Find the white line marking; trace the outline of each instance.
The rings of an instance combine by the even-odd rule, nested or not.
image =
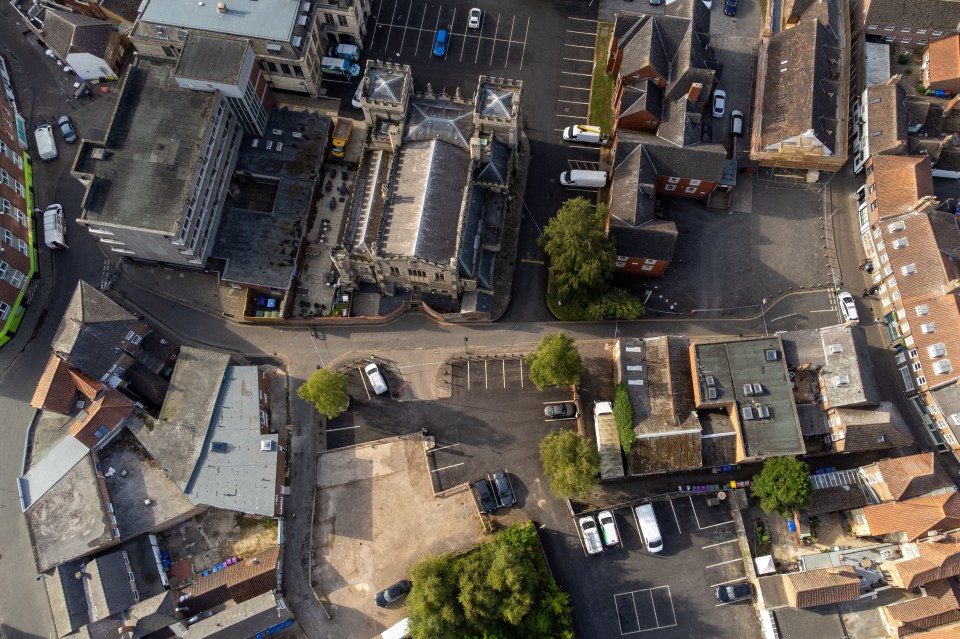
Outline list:
[[[811,310],[807,312],[816,313],[826,313],[835,312],[834,309],[826,309],[822,310]]]
[[[566,46],[576,48],[582,48],[586,49],[595,50],[595,46],[586,45],[582,45],[566,44],[563,46]]]
[[[702,547],[702,549],[705,549],[737,542],[739,540],[737,539],[734,539],[726,541],[708,545]]]
[[[589,105],[589,102],[574,101],[562,100],[558,100],[558,102],[570,104]]]
[[[710,585],[711,588],[715,588],[722,585],[726,585],[732,583],[744,581],[745,577],[742,577],[738,578],[715,584]]]
[[[656,612],[656,605],[655,601],[653,597],[653,588],[649,591],[651,602],[651,606],[655,621],[656,626],[659,630],[660,626],[659,621]]]
[[[405,40],[406,33],[408,29],[410,17],[412,13],[413,8],[413,0],[411,0],[410,6],[406,17],[406,21],[402,35],[400,47],[398,52],[402,51]]]
[[[448,469],[453,468],[464,465],[464,463],[457,463],[459,464],[455,464],[435,469],[434,469],[430,472],[437,472]]]
[[[588,63],[592,63],[594,61],[591,59],[585,59],[569,58],[565,57],[561,60],[580,62]]]
[[[582,120],[582,121],[586,122],[586,116],[584,115],[574,115],[556,114],[556,117],[562,117]]]
[[[500,14],[498,13],[493,45],[491,52],[490,60],[489,65],[492,66],[493,59],[497,40],[496,38],[498,34],[499,24],[500,18]]]
[[[396,13],[397,3],[394,4],[393,12],[390,19],[390,25],[388,31],[388,35],[386,40],[385,49],[389,44],[392,33],[393,24]]]
[[[731,524],[735,521],[731,520],[723,522],[719,523],[710,525],[700,528],[700,530],[705,530],[710,528]]]
[[[340,431],[347,430],[351,430],[360,428],[359,424],[358,426],[351,426],[335,428],[332,429],[330,428],[327,429],[327,433],[335,432]]]
[[[515,14],[512,18],[509,38],[507,52],[505,58],[504,68],[507,68],[509,61],[510,47],[511,45],[509,41],[512,41],[513,34],[515,23]]]
[[[501,360],[502,364],[503,382],[503,387],[506,388],[506,375],[505,364],[505,360]]]
[[[529,16],[528,18],[524,38],[522,51],[521,55],[520,68],[522,70],[525,53],[525,47],[527,42],[527,38],[529,29]]]
[[[565,71],[561,71],[562,74],[577,76],[586,77],[592,77],[592,74],[580,73],[569,72]]]
[[[678,529],[678,533],[682,533],[682,530],[680,526],[678,518],[676,513],[675,508],[673,505],[673,500],[670,500],[669,502],[671,506],[676,524]]]
[[[523,360],[521,360],[519,364],[520,364],[520,376],[521,388],[525,387],[524,386],[523,373]]]
[[[689,502],[692,510],[699,530],[703,530],[703,529],[700,525],[696,512],[694,505],[692,501],[692,496],[688,495]],[[469,361],[468,364],[469,366]]]
[[[564,85],[559,85],[559,88],[569,89],[573,90],[577,90],[590,91],[590,87],[576,87]]]
[[[488,366],[488,360],[484,360],[484,368],[485,384],[485,388],[489,388]]]
[[[710,568],[728,564],[738,562],[743,562],[742,558],[738,558],[727,561],[718,563],[717,564],[707,565],[706,568]]]
[[[369,400],[373,399],[372,398],[369,391],[365,374],[362,369],[358,366],[358,370],[360,373],[360,377]]]
[[[567,33],[579,34],[586,35],[594,37],[596,37],[596,33],[586,32],[582,32],[570,30],[566,30]]]
[[[424,5],[422,17],[421,22],[421,26],[417,38],[417,43],[415,49],[415,56],[418,55],[420,41],[424,30],[423,27],[425,20],[426,10],[427,6]]]
[[[445,445],[447,446],[436,447],[427,452],[435,452],[446,449],[454,447],[461,445],[460,443],[454,443],[456,444]]]
[[[471,390],[470,375],[470,362],[471,361],[467,360],[467,377],[468,391]]]
[[[589,22],[596,23],[600,22],[598,20],[582,18],[576,17],[568,16],[568,19],[579,21],[584,21]]]

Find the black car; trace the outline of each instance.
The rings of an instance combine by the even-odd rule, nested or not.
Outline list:
[[[404,597],[409,593],[412,587],[412,583],[408,579],[403,579],[377,594],[375,598],[376,605],[379,607],[386,607]]]
[[[496,492],[496,496],[501,506],[506,507],[513,506],[516,502],[509,479],[505,471],[499,471],[493,474],[493,484]]]
[[[737,584],[718,586],[716,589],[716,595],[718,600],[723,603],[729,603],[740,600],[750,598],[753,594],[753,586],[748,583]]]
[[[474,482],[474,487],[476,491],[481,512],[490,513],[497,509],[498,505],[493,495],[489,482],[485,478]]]
[[[545,416],[550,419],[555,419],[572,418],[576,416],[576,406],[572,403],[560,403],[547,405],[544,410]]]
[[[726,16],[735,16],[737,11],[738,5],[738,0],[725,0],[724,12]]]

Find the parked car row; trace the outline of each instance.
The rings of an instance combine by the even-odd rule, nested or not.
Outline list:
[[[617,545],[621,543],[615,515],[612,511],[605,510],[598,513],[595,518],[591,515],[582,516],[578,520],[578,526],[587,554],[591,555],[598,554],[606,547]],[[659,553],[663,547],[663,543],[654,511],[651,504],[641,504],[633,508],[633,512],[645,549],[651,553]]]
[[[510,507],[516,504],[515,494],[507,472],[505,470],[495,472],[492,477],[483,478],[473,483],[475,492],[481,512],[488,514],[502,507]]]

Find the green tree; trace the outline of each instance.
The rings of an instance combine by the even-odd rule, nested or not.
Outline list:
[[[588,319],[596,320],[613,319],[623,319],[630,320],[639,318],[646,312],[643,303],[628,291],[622,288],[614,288],[603,294],[597,301],[592,303],[587,307],[586,312]]]
[[[456,561],[449,555],[428,556],[411,568],[411,580],[415,585],[408,597],[407,604],[414,636],[420,638],[459,639],[460,635],[458,629],[462,627],[465,621],[462,608],[459,602],[458,567]]]
[[[607,235],[606,228],[608,213],[605,205],[593,207],[585,197],[578,197],[566,201],[545,228],[540,244],[550,258],[550,271],[551,283],[561,303],[585,306],[594,296],[604,293],[614,270],[616,254],[614,240]]]
[[[624,453],[630,455],[635,438],[635,434],[633,429],[635,421],[635,411],[632,404],[626,384],[622,382],[615,387],[613,406],[613,412],[616,420],[619,439]]]
[[[314,403],[319,413],[325,415],[327,419],[332,419],[343,413],[349,405],[349,397],[347,393],[347,379],[344,374],[324,368],[315,371],[311,377],[303,384],[298,387],[297,394],[300,399]]]
[[[809,475],[809,468],[806,463],[792,457],[778,457],[765,460],[760,474],[753,477],[750,488],[752,496],[760,499],[760,507],[767,513],[776,512],[786,517],[790,517],[793,511],[809,508],[812,502],[813,488]]]
[[[540,454],[545,474],[550,481],[550,490],[559,497],[564,498],[580,497],[589,493],[595,486],[600,469],[600,460],[598,451],[589,441],[571,430],[562,430],[547,435],[540,443]]]
[[[552,335],[548,335],[543,337],[536,351],[527,357],[530,379],[540,391],[549,386],[566,386],[578,383],[583,371],[583,365],[581,357],[575,346],[575,340],[561,332]]]

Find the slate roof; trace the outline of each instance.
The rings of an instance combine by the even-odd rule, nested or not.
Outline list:
[[[374,61],[369,61],[364,81],[367,88],[365,97],[369,100],[381,101],[392,104],[400,104],[403,100],[407,74],[401,70],[374,65]]]
[[[879,219],[901,214],[910,210],[915,206],[920,198],[935,195],[933,186],[930,159],[926,157],[906,156],[892,156],[880,155],[872,158],[872,162],[878,207]]]
[[[494,138],[490,143],[489,156],[485,157],[485,161],[479,162],[474,174],[474,180],[478,182],[485,182],[506,185],[509,177],[509,165],[512,152],[510,146]]]
[[[866,134],[869,138],[869,147],[871,155],[886,153],[902,153],[906,151],[908,139],[908,120],[905,104],[905,91],[898,82],[893,81],[885,85],[867,87],[867,118],[869,129]]]
[[[88,576],[86,588],[93,621],[105,618],[126,610],[135,603],[131,582],[128,577],[128,567],[121,552],[112,552],[96,558],[86,564],[84,571]]]
[[[612,224],[609,231],[615,242],[617,255],[639,257],[667,261],[672,261],[678,236],[678,232],[675,222],[671,220],[652,220],[635,227],[631,227],[617,224]]]
[[[790,573],[782,576],[788,600],[792,606],[800,608],[807,608],[855,600],[860,596],[860,578],[852,566],[832,567],[800,572]]]
[[[960,620],[960,591],[954,578],[927,584],[925,596],[885,606],[886,616],[893,622],[894,632],[900,637],[932,628],[943,624]]]
[[[960,384],[954,383],[930,391],[942,413],[946,418],[947,423],[954,435],[960,439],[960,406]],[[954,421],[954,415],[956,415],[957,422]]]
[[[955,31],[960,21],[960,3],[941,0],[871,0],[868,5],[866,19],[866,24],[877,24],[881,26],[910,26],[918,28],[941,29],[945,31]]]
[[[383,254],[415,257],[439,263],[449,263],[455,252],[459,218],[465,195],[464,191],[469,176],[470,156],[465,150],[439,139],[427,141],[408,142],[402,145],[398,157],[393,197],[385,212],[383,238],[381,250]]]
[[[633,227],[654,220],[657,173],[645,146],[635,137],[622,136],[618,139],[613,164],[613,176],[608,203],[611,216],[611,225]]]
[[[408,142],[441,140],[469,151],[471,138],[474,134],[473,111],[470,107],[449,101],[436,99],[417,99],[411,101],[409,106],[404,141],[401,151],[408,146]]]
[[[839,85],[842,75],[828,59],[828,47],[838,47],[839,41],[818,18],[805,15],[795,27],[773,34],[769,41],[762,113],[761,146],[774,145],[812,130],[816,138],[835,155],[842,155],[844,151],[836,138],[840,133],[840,127],[836,120],[837,110],[834,100],[827,93],[828,89],[836,95],[843,95]]]
[[[942,489],[953,485],[948,475],[938,462],[936,454],[931,452],[877,461],[875,465],[881,481],[870,485],[882,501],[901,501]]]
[[[267,549],[220,570],[200,577],[190,584],[174,591],[174,596],[178,599],[186,593],[191,596],[180,605],[188,606],[190,614],[195,614],[232,599],[239,603],[275,589],[277,583],[276,574],[279,558],[279,546],[272,546]]]
[[[700,144],[694,147],[678,147],[657,137],[648,136],[644,144],[656,173],[660,176],[681,177],[691,179],[699,179],[705,181],[720,182],[723,176],[724,162],[726,158],[726,152],[721,144]]]
[[[846,436],[835,443],[836,450],[844,452],[855,452],[888,448],[906,447],[914,443],[908,427],[894,404],[884,400],[876,408],[838,408],[835,413],[841,423]]]
[[[58,638],[62,637],[90,622],[83,582],[75,576],[82,571],[83,561],[69,561],[56,566],[50,574],[43,574],[44,584],[46,588]]]
[[[646,112],[658,118],[662,117],[663,109],[663,92],[657,83],[648,80],[638,85],[624,86],[621,97],[619,117],[624,117],[635,113]]]
[[[175,610],[176,604],[170,592],[165,591],[132,606],[127,614],[134,629],[134,638],[140,638],[145,637],[156,631],[164,629],[179,621]]]
[[[250,47],[249,41],[241,38],[220,36],[208,32],[190,31],[183,45],[181,55],[177,63],[175,74],[180,78],[227,84],[238,84],[241,80],[240,75],[246,54]]]
[[[99,4],[101,8],[114,14],[122,18],[132,25],[135,22],[139,14],[139,8],[143,0],[99,0]]]
[[[116,360],[116,349],[127,333],[135,317],[81,279],[64,313],[64,317],[56,332],[51,345],[53,351],[63,355],[74,366],[95,379],[99,379]]]
[[[477,101],[477,113],[482,116],[508,120],[512,119],[514,107],[519,98],[519,87],[507,86],[490,82],[483,82],[479,89]]]
[[[863,507],[871,503],[860,485],[853,485],[834,486],[825,488],[818,488],[813,491],[813,498],[811,507],[803,511],[803,516],[813,516],[844,511]]]
[[[685,147],[700,144],[701,140],[701,117],[703,109],[687,99],[682,97],[668,103],[664,112],[663,119],[658,128],[657,135],[660,139],[670,142],[677,146]]]
[[[960,536],[953,534],[935,540],[904,544],[902,548],[904,558],[897,561],[884,563],[883,569],[897,575],[904,589],[912,589],[934,581],[960,575]]]
[[[952,492],[917,497],[902,502],[891,502],[868,506],[863,509],[871,536],[881,536],[892,534],[905,533],[909,541],[915,540],[931,530],[948,530],[960,528],[960,494]]]
[[[48,7],[45,13],[43,25],[44,40],[51,49],[57,53],[60,58],[65,60],[68,54],[77,53],[88,53],[101,58],[109,46],[111,37],[115,30],[111,23],[78,13],[52,10]]]
[[[273,593],[265,593],[256,598],[231,606],[211,617],[202,620],[190,626],[190,639],[234,639],[240,637],[260,637],[264,629],[276,626],[285,621],[293,619],[293,615],[288,605],[280,605],[277,600],[279,597]]]

